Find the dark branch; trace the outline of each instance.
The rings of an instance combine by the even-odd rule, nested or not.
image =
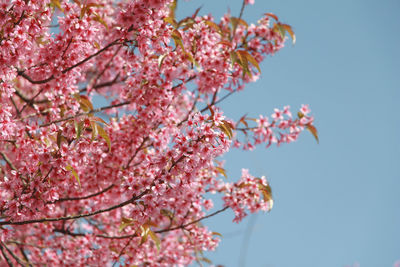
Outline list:
[[[78,117],[87,115],[100,112],[106,110],[122,106],[127,105],[131,103],[130,101],[125,101],[127,102],[124,102],[112,105],[99,108],[91,110],[91,111],[83,113],[79,113],[72,116],[69,116],[65,118],[57,120],[47,123],[41,125],[38,127],[46,127],[51,125],[57,123],[65,121],[76,118]]]
[[[85,63],[91,59],[95,57],[106,50],[110,47],[114,45],[119,44],[119,40],[115,40],[103,48],[99,50],[95,53],[89,56],[77,63],[61,71],[62,74],[64,74],[77,67]],[[34,80],[29,76],[24,72],[26,71],[19,70],[18,73],[19,76],[21,76],[33,84],[43,84],[48,82],[54,79],[56,77],[53,75],[45,79],[41,80]]]
[[[49,222],[64,221],[71,220],[88,217],[107,212],[123,207],[130,204],[139,199],[150,192],[150,191],[151,190],[147,189],[137,196],[133,196],[133,197],[123,202],[113,206],[103,209],[98,210],[93,212],[76,215],[67,216],[55,218],[45,218],[14,222],[12,221],[0,221],[0,225],[21,225],[37,223]]]
[[[115,186],[114,183],[106,188],[100,191],[86,196],[80,197],[75,197],[61,198],[52,202],[48,202],[48,204],[51,203],[55,203],[67,201],[74,201],[88,199],[102,194],[106,192]]]

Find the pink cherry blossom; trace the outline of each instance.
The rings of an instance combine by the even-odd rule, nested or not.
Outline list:
[[[258,65],[268,56],[283,48],[285,39],[274,31],[267,14],[257,24],[232,26],[230,13],[217,20],[210,16],[191,15],[182,21],[174,16],[172,0],[136,0],[124,1],[102,0],[81,1],[35,0],[0,0],[0,193],[0,265],[61,266],[133,266],[138,265],[161,266],[184,266],[200,260],[202,251],[214,251],[221,239],[201,222],[230,208],[235,212],[234,222],[239,222],[250,212],[269,211],[274,203],[267,179],[254,177],[245,169],[239,180],[225,179],[226,173],[221,158],[232,146],[251,150],[261,143],[267,146],[295,141],[304,129],[315,130],[308,106],[304,105],[298,118],[293,118],[288,106],[275,110],[271,116],[260,116],[258,120],[245,116],[235,123],[235,118],[229,118],[218,105],[230,95],[244,89],[247,83],[256,81],[260,76]],[[207,193],[217,193],[224,201],[223,207],[215,207]],[[255,3],[247,0],[243,4]]]

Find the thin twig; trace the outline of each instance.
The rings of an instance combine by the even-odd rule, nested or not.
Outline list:
[[[61,198],[57,200],[51,202],[47,202],[47,204],[51,203],[55,203],[67,201],[74,201],[88,199],[102,194],[106,192],[115,186],[114,183],[106,188],[100,191],[86,196],[80,197],[75,197]]]
[[[130,101],[125,101],[127,102],[124,102],[95,109],[94,109],[88,112],[80,113],[61,119],[56,120],[48,123],[43,124],[39,126],[40,128],[49,126],[53,124],[65,121],[76,118],[81,116],[85,116],[91,114],[100,112],[106,110],[127,105],[131,103]]]
[[[115,40],[101,49],[99,50],[95,53],[89,56],[75,64],[61,71],[62,75],[81,65],[85,63],[94,57],[95,57],[106,50],[110,47],[114,45],[119,44],[119,40]],[[23,70],[19,70],[17,75],[21,76],[33,84],[43,84],[48,82],[54,79],[55,77],[54,75],[42,80],[34,80],[29,76]]]
[[[115,261],[112,266],[113,267],[118,263],[120,258],[123,254],[125,250],[128,246],[134,237],[133,235],[128,241],[121,251],[120,252],[118,256],[118,260]]]
[[[229,207],[227,206],[215,212],[185,224],[180,225],[175,227],[169,227],[165,229],[154,231],[154,233],[162,233],[176,230],[183,229],[190,225],[195,224],[205,219],[209,218],[218,214],[228,209]],[[108,239],[124,239],[136,237],[139,235],[136,233],[133,234],[118,236],[112,236],[101,234],[95,234],[94,236],[96,237]],[[67,230],[61,229],[55,229],[54,232],[56,232],[66,234],[75,237],[82,237],[87,235],[89,234],[81,233],[74,233]]]
[[[14,266],[11,260],[7,255],[2,244],[0,244],[0,248],[1,252],[7,263],[9,267],[14,267]],[[1,243],[3,243],[2,241]]]
[[[107,212],[123,207],[130,204],[139,199],[150,192],[150,191],[151,190],[147,189],[142,192],[142,193],[116,205],[103,209],[97,210],[93,212],[75,215],[53,218],[44,218],[36,219],[21,221],[14,222],[12,221],[0,221],[0,225],[21,225],[48,222],[65,221],[88,217]]]
[[[243,0],[240,12],[238,19],[238,21],[234,26],[233,30],[232,39],[233,40],[236,34],[236,31],[239,24],[239,22],[241,19],[243,15],[246,4],[246,0]]]
[[[11,168],[13,170],[17,170],[16,168],[4,152],[0,152],[0,154],[6,162]]]
[[[18,246],[18,247],[25,260],[26,261],[28,266],[30,267],[34,266],[33,265],[30,261],[28,256],[21,245]]]
[[[1,245],[4,246],[4,247],[7,251],[14,259],[16,262],[17,260],[17,263],[24,267],[26,265],[12,250],[8,248],[4,242],[2,241],[0,241]]]

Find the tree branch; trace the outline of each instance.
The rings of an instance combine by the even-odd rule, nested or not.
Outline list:
[[[127,102],[124,102],[95,109],[94,109],[88,112],[80,113],[61,119],[56,120],[48,123],[43,124],[39,126],[40,128],[49,126],[53,124],[65,121],[76,118],[78,117],[87,115],[100,112],[106,110],[122,106],[127,105],[131,103],[130,101],[125,101]]]
[[[11,168],[13,170],[17,170],[16,168],[4,152],[0,152],[0,154],[6,162]]]
[[[23,221],[19,221],[15,222],[11,221],[0,221],[0,225],[21,225],[37,223],[49,222],[64,221],[71,220],[88,217],[107,212],[123,207],[134,202],[150,192],[150,191],[151,190],[147,189],[137,196],[133,196],[133,197],[123,202],[113,206],[103,209],[98,210],[93,212],[83,214],[66,216],[62,217],[54,218],[47,218],[35,219]]]
[[[0,248],[1,252],[9,267],[14,267],[14,266],[11,260],[7,255],[2,244],[4,243],[2,241],[0,244]]]
[[[15,254],[11,249],[9,249],[3,241],[0,241],[1,245],[4,246],[4,247],[7,251],[14,259],[15,260],[16,260],[19,265],[23,266],[27,265],[16,255]]]
[[[61,71],[62,75],[77,67],[85,63],[94,57],[95,57],[106,50],[110,47],[114,45],[119,44],[119,40],[115,40],[101,49],[99,50],[95,53],[89,56],[75,64]],[[48,82],[54,79],[55,77],[54,75],[42,80],[34,80],[29,76],[25,73],[25,70],[19,70],[17,75],[21,76],[33,84],[43,84]]]
[[[215,212],[185,224],[180,225],[175,227],[170,227],[165,229],[154,231],[154,233],[162,233],[176,230],[183,229],[190,225],[195,224],[203,220],[211,217],[223,212],[229,208],[228,206],[225,207]],[[108,239],[124,239],[136,237],[139,235],[136,233],[132,234],[119,236],[112,236],[101,234],[95,234],[96,237]],[[59,229],[55,229],[54,232],[56,232],[66,234],[75,237],[82,237],[91,234],[79,233],[75,233],[68,231],[70,230]]]
[[[80,197],[75,197],[61,198],[57,200],[51,202],[47,202],[47,204],[52,204],[60,202],[69,201],[74,201],[88,199],[102,194],[106,192],[115,186],[114,183],[106,188],[100,191],[86,196]]]

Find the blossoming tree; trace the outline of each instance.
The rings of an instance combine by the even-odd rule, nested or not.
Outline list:
[[[219,21],[210,16],[199,16],[198,11],[179,21],[175,16],[176,1],[168,0],[0,0],[0,266],[95,266],[102,265],[159,266],[186,265],[204,259],[201,252],[214,249],[219,241],[219,235],[203,225],[203,220],[229,209],[235,212],[234,221],[238,222],[249,212],[272,209],[271,189],[265,178],[256,178],[244,170],[240,179],[232,182],[223,178],[226,174],[219,158],[232,147],[251,149],[258,144],[287,143],[296,140],[301,130],[308,129],[317,139],[317,133],[306,105],[293,117],[288,107],[276,109],[271,117],[261,116],[256,119],[243,116],[235,121],[224,116],[218,104],[232,94],[243,89],[245,84],[256,80],[260,73],[259,63],[268,55],[277,52],[291,36],[294,42],[294,34],[289,25],[281,23],[274,14],[267,13],[254,25],[248,25],[242,18],[243,9],[253,1],[244,1],[238,18],[227,14]],[[209,193],[220,194],[225,205],[215,211]],[[100,96],[107,98],[108,104],[94,109],[92,101]]]

